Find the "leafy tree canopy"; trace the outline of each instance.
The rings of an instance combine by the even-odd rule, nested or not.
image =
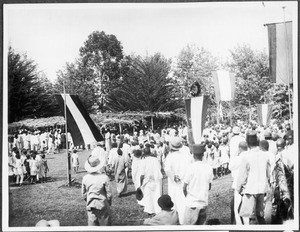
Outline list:
[[[147,56],[143,58],[140,56],[132,56],[130,61],[131,65],[128,71],[119,82],[115,85],[108,98],[108,106],[111,111],[125,111],[129,110],[134,111],[148,111],[152,112],[173,110],[181,106],[182,106],[182,101],[176,93],[174,80],[168,77],[170,70],[171,61],[163,57],[160,53],[157,53],[152,56]]]
[[[11,47],[9,47],[8,56],[8,121],[11,122],[17,121],[25,118],[44,117],[55,115],[57,109],[53,104],[53,98],[49,97],[53,94],[52,90],[52,86],[51,82],[47,79],[43,73],[37,70],[37,66],[34,61],[28,58],[26,54],[21,54],[17,52]]]

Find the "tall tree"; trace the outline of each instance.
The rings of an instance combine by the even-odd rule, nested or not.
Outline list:
[[[26,54],[20,54],[14,51],[13,48],[9,47],[8,56],[8,121],[11,122],[17,121],[27,117],[29,118],[46,116],[54,114],[55,108],[48,96],[52,94],[52,84],[42,73],[37,71],[37,66],[34,61],[28,58]]]
[[[106,103],[106,98],[113,82],[119,79],[122,71],[123,48],[120,41],[118,41],[115,35],[111,35],[107,34],[103,31],[95,31],[89,35],[87,40],[84,42],[84,46],[80,47],[80,59],[82,63],[82,66],[86,67],[89,71],[92,70],[94,78],[94,84],[99,90],[95,93],[99,99],[98,104],[100,109],[103,111],[105,107]]]
[[[73,63],[67,63],[64,70],[59,70],[57,74],[57,79],[55,84],[55,88],[58,94],[63,92],[63,87],[65,85],[66,93],[71,94],[75,94],[79,96],[84,105],[88,112],[92,113],[98,108],[97,104],[98,100],[97,93],[99,91],[96,85],[94,84],[96,76],[93,70],[87,66],[83,65],[82,60],[78,59]]]
[[[214,91],[212,79],[212,72],[218,68],[218,60],[207,50],[202,47],[200,48],[193,45],[188,45],[182,49],[177,58],[176,64],[174,70],[174,76],[179,83],[181,90],[182,98],[187,98],[191,97],[190,93],[190,89],[193,83],[197,80],[200,84],[202,89],[202,93],[208,94],[212,99],[214,95]]]
[[[255,51],[248,45],[243,44],[236,47],[232,50],[230,50],[231,60],[227,63],[227,67],[236,75],[236,97],[235,103],[245,105],[254,105],[262,102],[262,97],[264,94],[272,85],[269,75],[268,57],[265,51],[261,52]]]
[[[129,110],[134,111],[148,111],[153,112],[174,110],[182,106],[182,101],[176,93],[174,80],[168,76],[170,71],[170,67],[171,61],[163,57],[160,53],[157,53],[152,56],[147,56],[143,58],[139,56],[133,56],[130,62],[131,64],[129,71],[124,75],[120,82],[115,85],[108,97],[108,106],[110,110],[117,111],[125,111]]]

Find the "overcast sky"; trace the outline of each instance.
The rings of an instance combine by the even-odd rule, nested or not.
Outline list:
[[[17,52],[24,52],[38,64],[39,70],[43,71],[50,80],[54,80],[58,70],[63,68],[66,62],[73,62],[79,54],[79,49],[94,30],[103,31],[107,34],[114,34],[121,43],[125,54],[135,53],[141,55],[152,54],[159,51],[168,58],[174,58],[188,44],[194,44],[198,46],[202,46],[212,52],[212,54],[224,60],[228,55],[228,50],[233,48],[237,45],[245,43],[250,45],[253,49],[268,51],[267,27],[263,27],[265,23],[283,22],[284,18],[283,7],[285,5],[285,20],[297,22],[297,2],[258,2],[212,3],[145,3],[83,4],[10,4],[4,5],[4,28],[5,32],[4,41],[7,48],[9,43]]]

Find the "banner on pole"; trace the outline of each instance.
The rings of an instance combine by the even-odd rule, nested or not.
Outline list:
[[[257,104],[257,109],[258,121],[259,125],[266,126],[270,124],[270,123],[272,112],[273,105],[269,104]]]
[[[293,83],[293,49],[292,42],[293,44],[292,37],[292,20],[287,22],[267,24],[268,32],[269,56],[270,74],[273,82],[278,83],[282,83],[288,85]]]
[[[98,141],[102,141],[104,139],[99,130],[85,109],[78,96],[79,95],[74,95],[66,94],[66,107],[67,127],[71,134],[73,140],[74,146],[77,146],[90,144],[94,144]],[[64,112],[64,93],[59,95],[55,95],[58,103],[62,112]]]
[[[235,82],[236,78],[234,74],[224,70],[217,70],[219,71],[214,71],[212,72],[214,85],[216,98],[217,102],[224,101],[230,101],[234,100],[235,90]]]
[[[195,97],[190,99],[186,99],[185,102],[188,130],[188,137],[189,143],[190,145],[194,144],[198,144],[201,143],[202,135],[205,123],[208,101],[208,96],[198,96],[200,97]]]

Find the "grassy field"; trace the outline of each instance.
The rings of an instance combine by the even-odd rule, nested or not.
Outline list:
[[[10,194],[9,227],[29,227],[34,226],[39,220],[43,219],[47,220],[58,219],[62,226],[87,226],[87,218],[85,208],[85,202],[81,195],[81,183],[82,177],[87,173],[84,169],[84,163],[90,153],[87,151],[79,152],[80,167],[78,174],[72,173],[72,179],[75,178],[74,183],[71,187],[66,186],[67,180],[67,159],[65,153],[61,153],[47,156],[48,164],[50,170],[49,174],[50,180],[46,183],[39,183],[34,185],[30,185],[25,182],[23,186],[19,187],[9,186]],[[112,212],[112,224],[117,226],[126,225],[136,225],[148,216],[136,202],[134,188],[131,178],[129,181],[128,192],[124,197],[120,198],[116,197],[116,191],[115,182],[111,182],[113,191]],[[220,220],[222,224],[230,224],[230,200],[232,195],[231,184],[231,175],[226,176],[213,181],[211,190],[209,194],[208,219],[212,219],[216,218]],[[163,191],[167,194],[167,179],[164,179]]]

